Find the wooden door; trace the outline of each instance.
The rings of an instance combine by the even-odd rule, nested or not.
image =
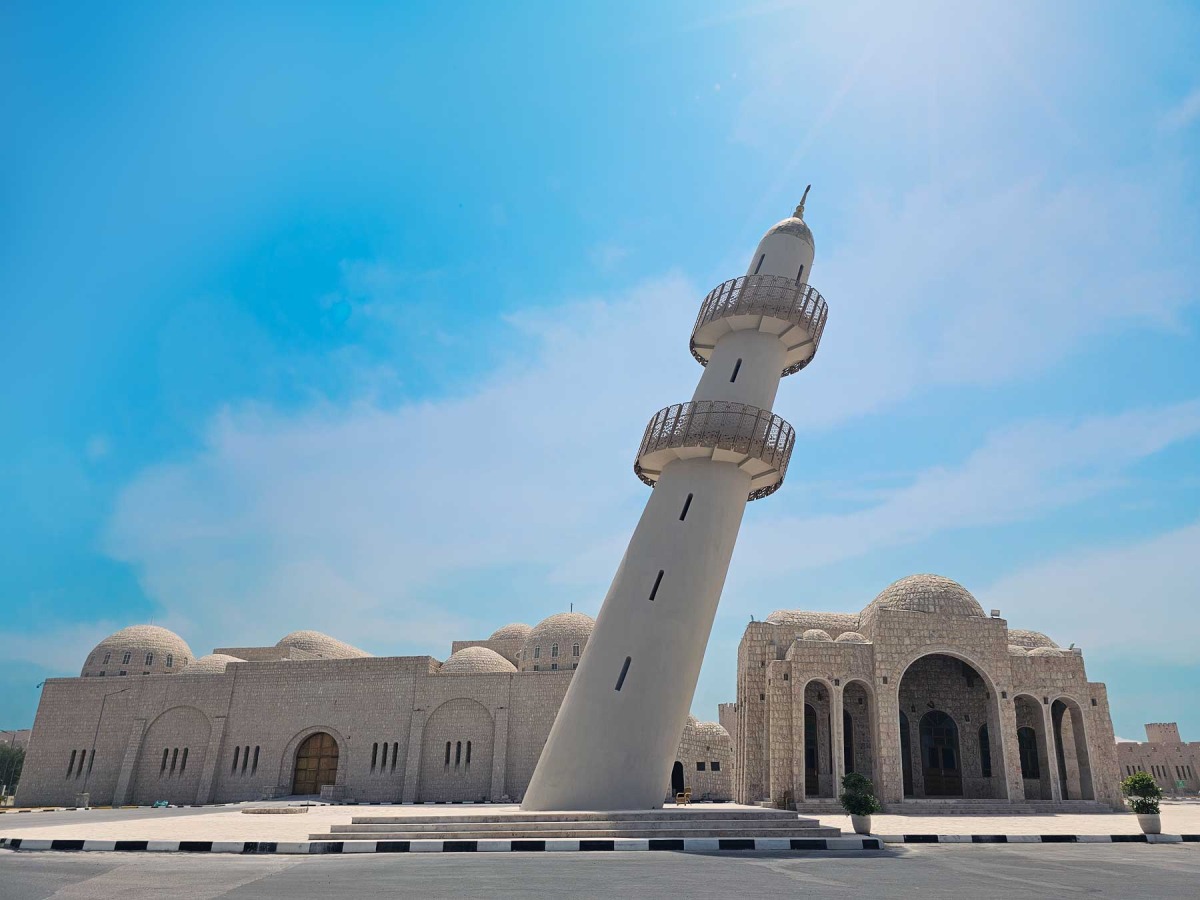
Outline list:
[[[300,795],[318,794],[322,785],[335,784],[339,752],[338,744],[332,736],[323,732],[317,732],[305,739],[297,751],[292,793]]]
[[[962,796],[962,780],[957,727],[953,719],[943,712],[935,710],[924,715],[920,724],[920,735],[925,797],[947,796]]]

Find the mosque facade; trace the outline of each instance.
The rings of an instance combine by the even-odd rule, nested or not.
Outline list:
[[[995,609],[989,615],[963,586],[939,575],[913,575],[891,584],[858,614],[781,610],[748,625],[739,646],[736,706],[720,710],[735,740],[734,799],[797,809],[834,800],[844,773],[858,772],[872,778],[887,809],[919,808],[933,801],[977,808],[1016,802],[1042,808],[1121,807],[1116,746],[1105,685],[1088,680],[1081,649],[1064,649],[1043,633],[1011,628]]]
[[[379,658],[317,631],[292,632],[270,647],[226,647],[197,658],[183,638],[164,628],[147,625],[124,628],[99,643],[86,657],[80,677],[49,679],[44,686],[16,799],[20,805],[76,805],[78,794],[87,793],[92,805],[205,804],[302,795],[363,802],[518,802],[524,794],[564,696],[595,625],[591,616],[572,612],[550,616],[535,627],[511,623],[481,641],[455,641],[445,662],[427,656]],[[662,795],[689,787],[695,800],[729,800],[732,786],[732,742],[722,726],[688,718],[679,739],[679,753]]]

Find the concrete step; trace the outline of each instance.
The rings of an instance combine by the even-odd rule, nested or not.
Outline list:
[[[410,824],[434,822],[512,823],[517,822],[644,822],[714,821],[748,821],[759,822],[769,820],[798,821],[797,812],[785,810],[760,810],[720,808],[699,808],[690,806],[684,807],[642,811],[566,812],[548,812],[516,810],[502,813],[476,813],[464,810],[448,811],[434,815],[415,814],[374,816],[351,816],[353,824]]]
[[[435,839],[444,840],[573,838],[580,839],[629,838],[769,837],[792,838],[817,838],[842,836],[839,829],[823,827],[792,828],[788,827],[748,827],[735,829],[717,828],[699,825],[669,829],[650,829],[633,826],[618,828],[593,827],[585,828],[557,827],[530,829],[509,829],[485,832],[472,829],[461,830],[445,829],[432,832],[404,830],[371,832],[331,830],[329,834],[311,834],[310,840],[326,841],[397,840],[412,840]]]
[[[756,820],[736,819],[694,819],[679,817],[669,820],[639,820],[616,822],[592,821],[566,821],[478,822],[467,819],[421,821],[401,823],[357,822],[346,825],[330,826],[341,833],[356,833],[367,835],[382,832],[406,831],[414,833],[440,833],[444,831],[474,832],[483,835],[503,831],[540,831],[556,829],[602,829],[612,831],[621,831],[629,828],[671,834],[694,828],[704,828],[724,832],[770,829],[801,830],[821,827],[817,820],[799,819],[794,816],[789,819],[774,817],[763,817]]]

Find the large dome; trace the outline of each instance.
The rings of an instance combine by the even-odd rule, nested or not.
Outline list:
[[[133,625],[120,630],[107,637],[95,646],[87,658],[81,676],[111,676],[131,674],[176,674],[194,658],[192,650],[182,638],[168,629],[153,625]]]
[[[516,667],[501,655],[486,647],[472,646],[460,650],[451,655],[441,667],[440,673],[454,675],[463,674],[512,673],[517,671]]]
[[[227,665],[232,662],[241,662],[245,660],[226,654],[215,653],[206,655],[194,660],[186,667],[184,674],[192,675],[199,674],[220,674],[224,673]]]
[[[960,584],[942,576],[930,574],[917,574],[900,579],[883,590],[863,612],[865,618],[882,609],[900,610],[950,616],[984,617],[984,611],[976,599]]]
[[[584,613],[568,612],[553,615],[545,619],[532,629],[523,646],[520,658],[520,671],[549,671],[559,669],[572,669],[578,664],[580,655],[595,625],[595,621]],[[578,655],[574,649],[578,645]]]
[[[369,657],[371,654],[325,634],[309,630],[302,630],[290,633],[279,640],[276,646],[280,648],[293,647],[325,659],[340,659]]]
[[[533,630],[531,626],[523,623],[511,623],[498,629],[490,636],[489,640],[494,641],[524,641]]]

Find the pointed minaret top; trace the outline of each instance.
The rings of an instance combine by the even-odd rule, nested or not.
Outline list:
[[[799,219],[803,219],[803,215],[806,201],[809,192],[811,188],[811,184],[806,186],[806,187],[801,200],[799,204],[796,208],[793,214],[793,217]]]

